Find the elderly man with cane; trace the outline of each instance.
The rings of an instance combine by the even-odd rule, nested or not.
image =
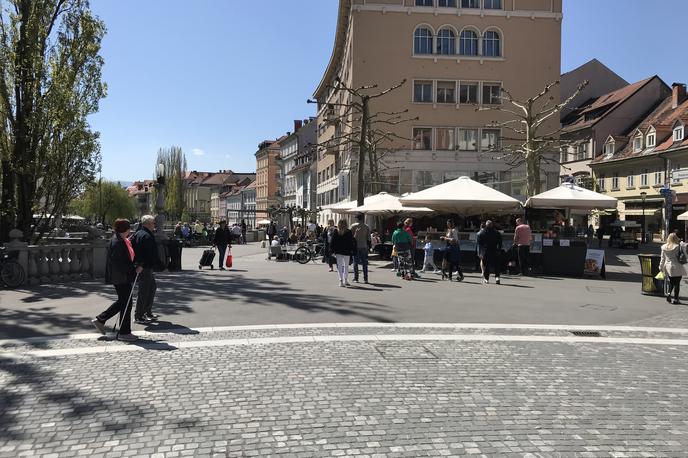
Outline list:
[[[117,219],[114,224],[114,234],[108,247],[105,277],[106,282],[113,284],[117,293],[117,299],[110,307],[91,321],[100,333],[106,334],[105,322],[118,313],[120,314],[119,325],[120,329],[116,337],[119,341],[134,342],[138,338],[131,333],[131,302],[136,279],[143,269],[142,267],[135,267],[134,260],[134,250],[128,238],[131,231],[131,226],[129,221],[125,219]]]
[[[157,246],[153,232],[155,229],[155,218],[151,215],[146,215],[141,218],[141,227],[132,238],[132,242],[135,253],[135,265],[143,267],[139,277],[139,287],[135,312],[135,322],[142,324],[146,324],[157,320],[157,315],[151,313],[157,287],[154,272],[154,270],[160,263]]]

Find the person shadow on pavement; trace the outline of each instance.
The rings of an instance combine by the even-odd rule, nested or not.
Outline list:
[[[144,330],[148,332],[155,333],[167,333],[185,335],[194,335],[199,334],[199,331],[189,328],[183,325],[161,320],[159,321],[153,322],[146,324]]]

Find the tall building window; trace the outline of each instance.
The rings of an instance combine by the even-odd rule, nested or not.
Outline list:
[[[480,8],[480,0],[461,0],[461,7],[464,8]]]
[[[577,146],[577,155],[576,159],[579,160],[583,160],[588,158],[588,143],[582,143]]]
[[[456,0],[438,0],[438,7],[456,7]]]
[[[656,133],[651,133],[647,135],[646,140],[646,144],[648,148],[655,147],[656,145]]]
[[[634,188],[634,175],[633,171],[632,171],[628,173],[627,178],[627,182],[626,187],[630,189]]]
[[[432,81],[414,81],[414,102],[431,103],[432,101],[432,88],[433,86]]]
[[[498,149],[500,145],[499,146],[500,130],[498,129],[482,129],[481,136],[481,151],[492,151]]]
[[[437,103],[456,103],[455,91],[455,87],[456,83],[452,81],[451,82],[443,81],[437,81],[437,95],[436,99]]]
[[[619,188],[619,173],[617,172],[615,172],[612,178],[612,190],[618,190]]]
[[[501,49],[500,36],[498,32],[492,30],[488,30],[483,35],[483,55],[490,57],[497,57],[501,56]]]
[[[642,149],[642,142],[643,138],[642,134],[639,134],[634,137],[633,142],[633,151],[636,152],[640,152]]]
[[[483,83],[482,98],[482,103],[485,105],[492,105],[501,104],[501,85],[492,83]]]
[[[674,142],[678,141],[682,141],[684,137],[684,126],[680,125],[674,129],[673,134],[673,138]]]
[[[478,56],[478,37],[475,31],[469,30],[462,30],[460,37],[460,49],[459,54],[466,56]]]
[[[416,0],[415,3],[416,6],[425,6],[430,7],[434,6],[433,4],[433,0]]]
[[[606,185],[605,187],[606,179],[604,174],[600,174],[598,178],[598,187],[600,191],[605,191]]]
[[[455,33],[451,29],[445,28],[439,31],[437,35],[437,48],[436,53],[442,55],[452,55],[456,54],[455,39]]]
[[[478,104],[478,84],[469,82],[460,82],[460,91],[459,95],[460,99],[460,103],[465,104]]]
[[[484,0],[484,9],[502,9],[502,0]]]
[[[656,171],[654,174],[654,185],[661,185],[663,181],[662,178],[662,172],[660,171]]]
[[[436,137],[435,142],[435,146],[436,150],[455,150],[455,128],[435,128],[435,133]]]
[[[414,35],[414,54],[432,54],[433,42],[433,35],[431,30],[425,27],[420,27],[415,30]]]
[[[413,140],[414,138],[413,146],[415,150],[432,150],[432,128],[413,128]]]
[[[478,133],[477,129],[459,129],[459,135],[458,142],[459,150],[464,151],[477,151],[478,147],[477,142]]]
[[[647,187],[648,185],[648,176],[649,170],[645,168],[641,174],[641,181],[640,185],[643,187]]]

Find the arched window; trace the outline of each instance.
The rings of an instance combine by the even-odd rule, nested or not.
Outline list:
[[[456,54],[455,39],[455,34],[452,30],[448,28],[444,28],[439,31],[437,35],[437,54],[446,55],[451,55]]]
[[[474,31],[470,30],[465,30],[461,32],[460,39],[460,54],[468,56],[478,56],[478,36]]]
[[[501,49],[500,36],[498,32],[492,30],[488,30],[483,35],[483,55],[490,57],[497,57],[501,56]]]
[[[432,54],[433,42],[433,35],[431,30],[425,27],[420,27],[415,30],[414,35],[414,54]]]

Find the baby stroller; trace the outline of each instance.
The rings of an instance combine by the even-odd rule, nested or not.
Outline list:
[[[398,257],[399,267],[397,272],[397,276],[402,278],[406,280],[411,280],[414,278],[413,273],[413,261],[410,250],[405,250],[401,251],[398,251],[397,255]]]

